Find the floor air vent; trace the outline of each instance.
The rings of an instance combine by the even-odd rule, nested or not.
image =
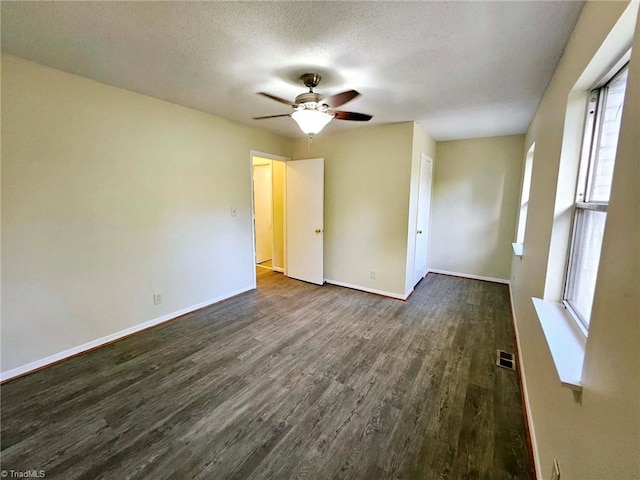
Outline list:
[[[511,370],[515,370],[515,359],[514,354],[501,350],[497,350],[497,360],[496,364],[500,367]]]

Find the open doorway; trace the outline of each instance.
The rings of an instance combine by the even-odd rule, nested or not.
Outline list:
[[[288,159],[264,153],[252,152],[251,159],[253,186],[254,253],[254,259],[256,266],[256,278],[258,279],[261,273],[270,270],[276,272],[285,273],[285,192],[286,172],[285,163]]]
[[[275,215],[273,210],[274,198],[273,172],[272,161],[264,158],[253,157],[254,208],[255,248],[255,260],[256,266],[263,268],[272,269],[274,264],[274,219]]]
[[[252,151],[251,156],[253,224],[253,249],[256,278],[254,287],[258,287],[258,280],[279,271],[292,278],[320,285],[324,284],[324,158],[292,160],[288,158]]]

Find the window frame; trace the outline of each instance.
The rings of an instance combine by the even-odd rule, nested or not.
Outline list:
[[[622,75],[629,69],[630,50],[616,64],[589,93],[587,102],[581,154],[578,169],[575,199],[572,209],[572,216],[571,233],[569,239],[567,260],[562,297],[562,303],[572,316],[583,333],[587,336],[589,328],[590,320],[586,320],[568,298],[570,289],[575,279],[577,252],[582,242],[582,238],[585,233],[582,227],[583,212],[588,210],[607,213],[609,201],[594,201],[590,199],[601,138],[601,133],[609,85]],[[588,312],[590,318],[591,312]]]
[[[523,245],[526,233],[526,224],[528,215],[533,169],[533,164],[535,156],[535,143],[534,141],[526,152],[523,167],[518,216],[515,235],[515,243]]]

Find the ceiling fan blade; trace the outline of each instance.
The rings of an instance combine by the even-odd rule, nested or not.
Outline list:
[[[349,90],[344,92],[334,95],[326,99],[325,103],[331,107],[335,108],[340,106],[352,100],[361,94],[354,90]]]
[[[253,117],[253,120],[257,120],[273,118],[282,117],[288,117],[291,115],[289,114],[279,114],[277,115],[271,115],[267,116]]]
[[[331,113],[335,114],[334,118],[339,120],[362,121],[368,121],[374,117],[370,115],[359,113],[343,111],[335,111]]]
[[[263,92],[258,92],[258,94],[266,97],[289,106],[295,107],[297,105],[289,101],[273,95]]]

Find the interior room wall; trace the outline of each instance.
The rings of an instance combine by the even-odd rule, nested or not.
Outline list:
[[[516,326],[521,352],[521,365],[540,479],[550,478],[553,459],[557,459],[564,479],[623,479],[640,478],[640,364],[638,357],[640,350],[640,262],[638,246],[640,242],[640,200],[638,195],[639,159],[638,128],[640,121],[640,30],[637,22],[609,209],[583,370],[581,398],[576,398],[569,389],[561,386],[530,297],[543,297],[547,272],[553,269],[548,262],[554,218],[557,214],[555,205],[568,95],[605,41],[610,41],[622,23],[637,21],[637,2],[623,15],[629,4],[625,2],[587,2],[527,134],[526,148],[535,142],[535,153],[523,256],[512,261],[512,289]],[[620,44],[618,54],[626,49]]]
[[[413,122],[361,127],[338,133],[317,135],[309,147],[307,138],[294,140],[293,159],[316,158],[321,157],[325,159],[325,206],[324,261],[325,279],[398,296],[404,296],[407,258],[407,239],[413,136]],[[371,278],[371,271],[375,272],[375,279]]]
[[[252,288],[255,276],[252,249],[250,173],[247,157],[252,149],[290,157],[291,140],[203,113],[47,68],[11,56],[2,56],[2,369],[3,373],[129,328]],[[153,293],[162,293],[162,304],[153,306]]]
[[[430,269],[504,280],[509,280],[512,254],[511,244],[514,240],[524,151],[524,135],[507,136],[438,142],[436,151],[437,163],[434,175],[430,251]]]

